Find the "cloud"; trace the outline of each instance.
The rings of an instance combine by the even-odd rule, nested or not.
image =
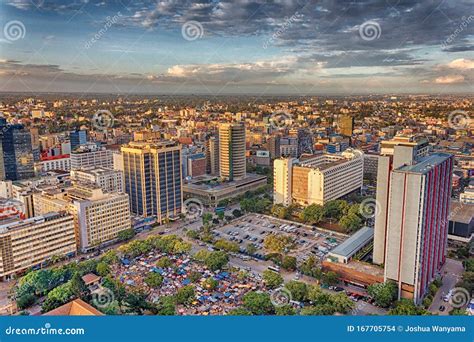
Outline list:
[[[465,79],[464,76],[460,75],[448,75],[446,76],[442,76],[435,79],[435,83],[438,84],[449,84],[460,83],[464,82]]]
[[[474,69],[474,60],[466,59],[462,58],[460,59],[456,59],[446,65],[450,68],[462,70],[467,70]]]

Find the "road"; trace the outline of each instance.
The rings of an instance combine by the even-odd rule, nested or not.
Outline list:
[[[446,259],[446,262],[443,266],[441,271],[443,284],[435,296],[429,310],[433,313],[440,315],[448,315],[452,308],[451,303],[443,301],[443,297],[448,294],[451,289],[453,289],[460,279],[462,274],[464,270],[462,262],[452,259]],[[443,311],[439,311],[440,306],[444,306],[446,309]]]

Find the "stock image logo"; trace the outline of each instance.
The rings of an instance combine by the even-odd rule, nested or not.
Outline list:
[[[291,122],[293,118],[291,114],[285,111],[278,111],[273,113],[272,113],[269,119],[270,125],[275,129],[282,129],[288,126]]]
[[[107,307],[112,304],[115,299],[114,293],[108,288],[106,287],[102,287],[92,293],[92,302],[95,306],[99,308],[103,308]]]
[[[187,219],[191,219],[192,220],[202,216],[204,211],[204,207],[202,202],[199,200],[195,198],[191,198],[186,200],[185,200],[183,204],[183,213]]]
[[[471,296],[468,290],[464,288],[460,287],[457,287],[453,289],[452,294],[449,300],[450,305],[454,308],[461,308],[465,306],[470,302],[471,298]]]
[[[13,20],[6,23],[3,29],[3,31],[5,39],[11,42],[19,40],[25,38],[26,33],[26,29],[24,24],[20,21],[16,20]]]
[[[373,198],[368,198],[363,200],[360,204],[359,208],[359,212],[364,218],[368,219],[376,217],[380,212],[380,206],[379,202],[375,199]]]
[[[202,38],[204,34],[204,29],[201,23],[197,21],[186,21],[182,26],[181,32],[184,39],[189,41],[193,41]]]
[[[290,303],[292,299],[292,297],[291,292],[287,289],[283,287],[281,287],[276,289],[271,293],[270,298],[270,299],[272,303],[275,307],[281,307],[286,305]]]
[[[366,41],[372,41],[380,38],[382,30],[380,24],[375,21],[371,20],[364,22],[359,28],[359,34],[362,39]]]
[[[456,130],[466,129],[470,127],[471,122],[471,118],[468,112],[461,110],[455,110],[451,112],[450,112],[448,116],[448,126]]]
[[[110,111],[106,110],[99,110],[93,115],[92,120],[92,124],[96,129],[101,130],[105,130],[109,128],[112,128],[114,124],[114,117],[112,113]]]

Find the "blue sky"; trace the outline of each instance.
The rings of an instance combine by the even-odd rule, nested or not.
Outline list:
[[[371,93],[472,93],[474,74],[474,2],[470,0],[440,0],[410,1],[403,0],[319,1],[288,0],[266,1],[255,0],[217,1],[115,1],[81,0],[71,1],[27,0],[2,0],[0,9],[2,28],[0,39],[0,91],[21,91],[143,93],[198,93],[221,94],[235,93],[268,94],[348,94]]]

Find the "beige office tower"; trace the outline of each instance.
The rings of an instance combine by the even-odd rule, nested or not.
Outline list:
[[[206,170],[208,174],[213,175],[219,175],[219,140],[215,137],[211,137],[207,140],[206,145]]]
[[[428,141],[425,137],[407,136],[397,136],[391,140],[382,142],[381,145],[381,155],[379,156],[377,170],[377,183],[376,196],[377,210],[375,218],[373,261],[376,264],[383,264],[385,259],[386,239],[386,235],[388,216],[389,188],[390,190],[390,178],[392,170],[404,165],[411,165],[415,160],[428,154],[430,149]]]
[[[285,206],[291,205],[292,199],[291,200],[292,192],[292,176],[293,164],[298,160],[293,158],[283,158],[279,159],[274,159],[274,204],[281,204]]]
[[[125,191],[130,197],[131,211],[135,214],[144,217],[156,216],[160,224],[165,219],[177,217],[181,213],[183,201],[182,188],[182,179],[181,146],[175,142],[164,140],[163,141],[150,143],[144,142],[132,142],[128,145],[121,148],[124,166]]]
[[[338,130],[341,135],[348,136],[348,137],[352,136],[354,125],[354,117],[349,115],[341,115],[338,120]]]
[[[219,149],[220,175],[222,179],[229,180],[236,180],[243,179],[246,174],[246,153],[245,125],[241,123],[227,123],[219,125]]]
[[[32,267],[39,267],[44,262],[55,256],[75,255],[76,251],[76,245],[74,231],[74,221],[73,216],[63,212],[54,212],[24,220],[16,219],[2,221],[0,225],[0,279],[5,280],[11,279],[16,274]]]

